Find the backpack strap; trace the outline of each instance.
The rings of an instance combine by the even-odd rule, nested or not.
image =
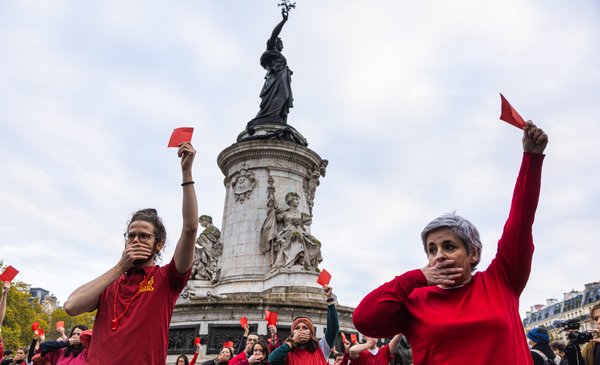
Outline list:
[[[540,351],[536,349],[531,349],[531,351],[536,353],[542,357],[545,362],[548,361],[548,357]]]

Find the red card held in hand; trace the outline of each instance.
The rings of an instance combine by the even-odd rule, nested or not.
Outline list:
[[[64,321],[60,321],[56,323],[56,329],[59,330],[57,329],[61,327],[64,328]]]
[[[0,281],[3,282],[12,282],[13,278],[20,272],[11,266],[8,266],[5,270],[0,276]]]
[[[243,317],[239,319],[241,320],[240,321],[242,328],[245,328],[248,324],[247,317]]]
[[[351,341],[352,343],[356,343],[357,341],[357,336],[355,334],[351,334]]]
[[[321,272],[317,281],[317,283],[323,286],[327,285],[329,284],[332,277],[330,273],[328,273],[324,268]]]
[[[344,332],[341,332],[343,342],[345,343],[346,341],[346,337]]]
[[[38,337],[40,337],[44,335],[44,330],[42,329],[38,329]]]
[[[38,330],[39,329],[39,325],[41,325],[37,322],[34,322],[32,325],[32,331]]]
[[[277,320],[277,313],[273,312],[269,312],[269,311],[265,309],[265,319],[268,323],[267,322],[267,326],[274,325],[272,326],[276,326]]]
[[[169,141],[168,147],[178,147],[180,143],[187,142],[191,142],[191,140],[193,132],[193,128],[189,127],[184,127],[180,128],[176,128],[173,132],[171,137]]]
[[[233,348],[234,345],[232,341],[229,341],[228,343],[228,347]]]
[[[196,337],[194,343],[194,345],[196,345],[200,343],[201,341],[202,340],[198,337]]]
[[[524,120],[505,98],[502,94],[500,94],[501,98],[501,114],[500,119],[518,128],[523,129],[525,124]]]

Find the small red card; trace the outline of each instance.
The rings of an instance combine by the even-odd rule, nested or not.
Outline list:
[[[334,353],[336,353],[336,348],[334,345],[333,352]]]
[[[3,282],[11,282],[14,278],[14,277],[20,272],[11,266],[8,266],[5,270],[0,276],[0,281]]]
[[[228,343],[228,347],[233,348],[234,345],[232,341],[229,341]]]
[[[321,272],[317,281],[317,283],[323,286],[327,285],[330,283],[331,277],[332,277],[330,273],[328,273],[324,268]]]
[[[267,326],[274,325],[272,326],[276,326],[277,320],[277,313],[273,312],[269,312],[269,311],[265,309],[265,319],[268,323],[267,322]]]
[[[346,341],[346,337],[344,332],[341,332],[342,339],[345,344]]]
[[[351,342],[353,343],[357,342],[357,336],[355,334],[351,334]]]
[[[57,331],[60,327],[64,328],[64,321],[59,321],[56,323],[56,327]]]
[[[240,321],[242,328],[245,328],[248,324],[247,317],[243,317],[239,319],[241,320]]]
[[[32,331],[38,330],[39,329],[39,325],[41,325],[37,322],[34,322],[32,325]]]
[[[223,347],[228,347],[228,344],[230,343],[226,342],[223,344]]]
[[[200,343],[201,341],[202,340],[198,337],[196,337],[194,343],[195,345]]]
[[[191,140],[193,132],[193,128],[187,127],[184,127],[180,128],[176,128],[173,132],[171,137],[169,141],[168,147],[178,147],[180,143],[187,142],[191,142]]]
[[[505,98],[502,94],[500,94],[501,98],[501,114],[500,119],[518,128],[523,129],[525,124],[524,120]]]
[[[44,330],[42,329],[38,329],[38,337],[40,337],[44,335]]]

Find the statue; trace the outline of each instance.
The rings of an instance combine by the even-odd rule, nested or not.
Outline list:
[[[312,224],[312,219],[309,214],[303,213],[298,210],[300,202],[300,197],[297,193],[291,192],[286,195],[285,200],[289,207],[287,210],[278,209],[274,198],[268,200],[269,210],[265,221],[262,228],[261,249],[263,253],[270,251],[272,255],[272,262],[273,270],[283,267],[291,267],[296,265],[300,265],[310,267],[317,267],[322,260],[321,251],[321,243],[313,236],[306,231],[305,226]]]
[[[267,47],[260,59],[261,66],[267,70],[264,85],[260,94],[261,101],[260,106],[260,110],[256,117],[248,123],[247,130],[250,135],[254,135],[254,126],[262,122],[280,124],[287,124],[287,116],[291,107],[293,107],[293,100],[291,86],[291,75],[294,73],[288,68],[286,59],[282,54],[283,44],[282,39],[278,37],[284,25],[288,19],[288,10],[296,5],[282,3],[282,15],[283,19],[274,29],[271,36],[267,42]]]
[[[205,228],[196,241],[195,255],[192,269],[191,278],[198,280],[208,280],[214,282],[218,279],[218,270],[219,272],[218,261],[222,251],[222,245],[219,241],[220,235],[221,233],[218,228],[213,225],[211,216],[206,215],[199,216],[199,223]]]

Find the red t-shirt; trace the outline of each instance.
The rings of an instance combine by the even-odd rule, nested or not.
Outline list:
[[[472,280],[464,286],[447,289],[427,285],[427,280],[421,270],[409,271],[369,293],[354,311],[353,320],[356,329],[367,336],[383,338],[403,333],[411,344],[414,363],[423,365],[444,364],[481,364],[494,365],[517,364],[533,364],[519,313],[519,298],[528,280],[534,250],[532,228],[540,190],[543,155],[524,153],[522,165],[514,191],[510,213],[498,246],[497,254],[487,269],[474,275]],[[502,351],[498,350],[502,343]]]
[[[376,355],[373,355],[369,350],[365,350],[360,353],[358,360],[351,360],[351,365],[389,365],[391,359],[393,359],[393,353],[390,357],[389,345],[385,345],[379,349]]]
[[[166,360],[168,345],[168,330],[176,300],[186,284],[192,269],[182,276],[178,275],[174,261],[162,267],[155,266],[154,270],[148,278],[147,283],[131,303],[129,308],[119,320],[116,330],[112,331],[112,321],[114,317],[115,293],[118,285],[118,292],[116,306],[116,317],[120,316],[137,291],[145,276],[149,273],[153,266],[146,267],[141,269],[131,269],[114,282],[101,294],[86,365],[136,364],[159,365],[164,365]]]

